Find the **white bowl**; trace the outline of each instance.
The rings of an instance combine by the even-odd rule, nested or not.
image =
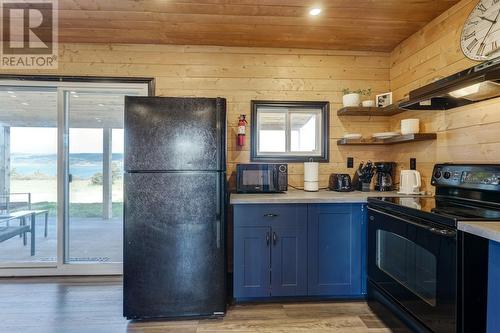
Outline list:
[[[387,139],[395,137],[400,135],[399,133],[395,132],[383,132],[379,133],[376,133],[372,134],[372,137],[376,139]]]
[[[405,119],[401,121],[401,131],[402,135],[415,134],[419,133],[420,131],[420,120],[418,119]]]
[[[362,134],[356,133],[349,133],[344,135],[344,139],[353,140],[358,140],[362,138]]]

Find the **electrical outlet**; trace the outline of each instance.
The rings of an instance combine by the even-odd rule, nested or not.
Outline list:
[[[353,168],[354,166],[354,158],[352,157],[348,157],[347,160],[347,168]]]
[[[416,170],[416,158],[410,158],[410,170]]]

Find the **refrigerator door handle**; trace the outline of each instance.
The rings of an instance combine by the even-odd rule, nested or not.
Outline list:
[[[218,219],[216,222],[216,243],[217,249],[219,249],[221,245],[221,221]]]
[[[222,190],[223,186],[224,185],[220,183],[223,181],[219,178],[216,183],[216,195],[217,199],[216,206],[216,243],[217,249],[220,249],[221,245],[221,221],[224,217],[222,216],[223,212],[222,213],[223,202],[220,202],[225,199],[224,197],[224,193]]]

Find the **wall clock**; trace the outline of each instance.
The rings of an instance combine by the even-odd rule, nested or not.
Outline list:
[[[480,0],[470,14],[463,27],[461,37],[461,47],[464,54],[469,58],[475,60],[482,61],[494,58],[500,55],[500,0]]]

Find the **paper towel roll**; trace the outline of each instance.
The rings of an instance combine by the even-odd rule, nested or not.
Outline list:
[[[319,189],[319,163],[317,162],[305,162],[304,165],[304,190],[307,191],[318,191]]]

